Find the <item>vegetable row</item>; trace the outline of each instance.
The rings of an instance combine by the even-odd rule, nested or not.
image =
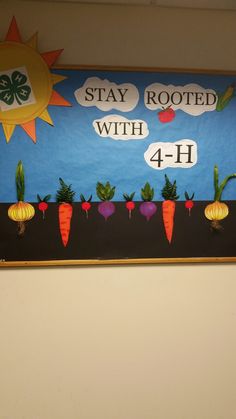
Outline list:
[[[19,160],[16,170],[16,182],[17,202],[11,205],[8,210],[8,214],[9,218],[17,223],[17,233],[21,238],[25,232],[26,222],[34,217],[35,213],[34,207],[29,203],[24,201],[25,187],[25,179],[23,165]],[[62,178],[59,178],[60,185],[56,195],[56,201],[59,205],[59,226],[63,245],[66,247],[69,239],[73,209],[72,203],[74,202],[75,193],[72,189],[72,185],[67,185]],[[206,206],[204,213],[206,218],[211,221],[211,226],[212,230],[221,230],[221,226],[220,221],[227,217],[229,213],[229,209],[226,203],[221,202],[222,193],[228,181],[236,177],[236,173],[229,175],[219,184],[219,177],[218,168],[215,164],[214,171],[214,186],[215,192],[214,201]],[[161,193],[164,200],[162,203],[162,217],[167,240],[171,244],[173,235],[176,201],[178,200],[176,180],[172,183],[166,174],[165,176],[165,183]],[[97,195],[101,202],[98,205],[98,212],[107,220],[115,211],[115,204],[111,201],[115,194],[115,186],[111,186],[109,182],[103,184],[98,182],[96,188]],[[147,181],[141,191],[142,202],[139,207],[139,212],[148,220],[157,212],[157,205],[153,202],[154,194],[154,190]],[[136,204],[134,200],[135,191],[130,194],[124,193],[123,195],[130,219]],[[51,195],[46,195],[43,199],[37,194],[38,202],[38,207],[45,220],[45,215]],[[80,196],[82,209],[88,217],[91,206],[92,195],[87,199],[81,194]],[[194,192],[190,195],[185,191],[185,206],[190,215],[193,204]]]

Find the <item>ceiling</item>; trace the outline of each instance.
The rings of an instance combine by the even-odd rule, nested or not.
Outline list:
[[[236,0],[42,0],[40,1],[63,2],[71,2],[89,4],[107,4],[138,5],[157,6],[164,7],[180,7],[185,8],[206,9],[229,10],[236,10]]]

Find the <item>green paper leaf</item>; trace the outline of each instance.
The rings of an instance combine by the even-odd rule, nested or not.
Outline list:
[[[5,75],[1,75],[0,78],[0,91],[9,90],[11,87],[11,81],[9,76]]]
[[[26,85],[22,87],[17,90],[16,95],[23,101],[27,101],[29,97],[31,92],[31,88],[27,85]]]

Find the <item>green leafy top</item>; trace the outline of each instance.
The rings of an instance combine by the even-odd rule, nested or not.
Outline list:
[[[83,194],[80,194],[80,198],[81,202],[91,202],[92,198],[92,195],[90,195],[90,196],[87,200]]]
[[[166,200],[173,200],[173,201],[178,199],[179,197],[176,192],[177,192],[177,190],[176,179],[172,184],[170,181],[167,175],[165,173],[165,185],[162,190],[162,197]]]
[[[220,201],[221,199],[222,194],[223,190],[230,179],[236,178],[236,173],[230,175],[226,177],[225,178],[219,185],[219,174],[218,167],[216,164],[214,167],[214,184],[215,192],[214,201]]]
[[[154,194],[154,189],[152,188],[151,187],[149,183],[148,182],[143,186],[145,187],[141,189],[141,196],[142,200],[146,202],[151,201],[153,200]]]
[[[51,195],[50,194],[45,196],[44,198],[41,198],[39,194],[37,194],[37,198],[39,203],[42,202],[46,202],[46,203],[51,199]]]
[[[56,202],[59,203],[72,203],[74,200],[75,192],[71,189],[71,185],[72,184],[68,185],[61,179],[63,178],[59,178],[60,186],[60,187],[57,192],[56,197]]]
[[[188,200],[193,200],[195,193],[192,193],[191,197],[186,190],[185,193],[184,196],[185,194],[185,199]]]
[[[98,182],[96,188],[97,195],[100,200],[103,201],[109,201],[114,197],[115,191],[115,187],[111,187],[110,183],[108,181],[104,186],[102,183]]]
[[[17,198],[18,202],[23,201],[24,201],[25,185],[24,175],[24,171],[22,161],[19,161],[17,166],[15,180],[16,180],[16,184]]]
[[[133,200],[135,193],[134,191],[133,193],[129,194],[124,193],[123,196],[126,202],[127,201],[128,202],[133,201]]]

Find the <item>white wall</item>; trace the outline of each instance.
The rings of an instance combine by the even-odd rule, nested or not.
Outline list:
[[[36,269],[9,269],[0,271],[0,419],[236,419],[236,273],[235,264],[204,265],[91,267]],[[15,14],[24,40],[39,30],[39,51],[65,47],[60,63],[206,68],[236,70],[235,40],[236,36],[236,13],[119,6],[91,6],[30,1],[1,1],[0,39],[3,40],[13,14]]]

